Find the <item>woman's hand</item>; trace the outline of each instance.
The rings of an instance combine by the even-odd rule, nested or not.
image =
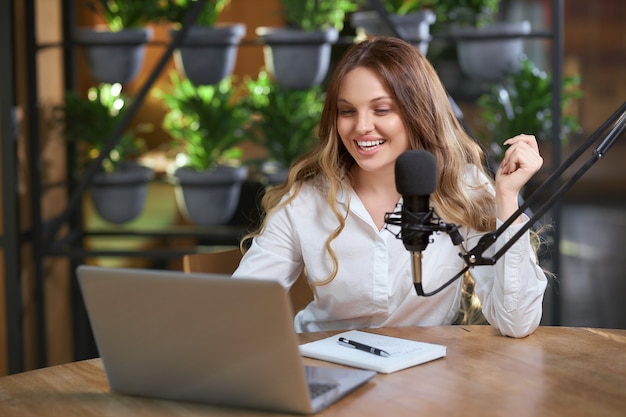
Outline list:
[[[521,134],[509,139],[503,143],[508,146],[503,159],[496,174],[496,196],[497,214],[498,218],[504,221],[516,211],[518,207],[518,196],[521,189],[536,172],[540,169],[543,164],[543,159],[540,155],[536,138],[532,135]]]

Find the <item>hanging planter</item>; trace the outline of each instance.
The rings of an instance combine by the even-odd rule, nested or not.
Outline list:
[[[523,37],[531,31],[531,24],[527,21],[506,22],[497,20],[500,10],[501,0],[438,0],[430,6],[437,16],[435,31],[439,33],[443,33],[450,42],[446,42],[442,45],[430,45],[434,52],[429,58],[434,61],[444,56],[449,58],[453,55],[458,62],[458,66],[466,78],[477,83],[476,88],[469,89],[459,86],[476,97],[483,92],[485,81],[494,81],[519,68],[519,59],[523,51]],[[467,80],[461,80],[460,83],[467,84]]]
[[[419,48],[422,53],[426,56],[431,38],[430,31],[430,26],[435,22],[436,18],[435,14],[429,9],[425,9],[403,14],[390,14],[389,17],[391,21],[399,31],[403,38],[408,41],[413,45]],[[381,18],[378,12],[366,10],[353,13],[350,17],[350,21],[351,25],[365,36],[393,36],[395,33]]]
[[[188,28],[184,38],[174,54],[174,60],[177,70],[184,75],[195,85],[215,85],[233,73],[239,45],[246,32],[245,23],[218,23],[217,20],[221,12],[230,4],[230,0],[215,0],[207,1],[199,10],[195,10],[197,0],[170,0],[163,5],[162,14],[163,18],[171,24],[172,28],[169,33],[172,40],[178,35],[187,16],[194,11],[197,13],[195,20],[192,25]]]
[[[82,45],[89,70],[95,80],[100,83],[115,83],[126,84],[134,80],[143,65],[145,53],[145,44],[152,39],[152,28],[133,28],[115,32],[84,28],[78,30],[76,36],[76,42]]]
[[[330,65],[332,45],[338,41],[339,32],[343,27],[346,13],[356,10],[356,2],[349,0],[317,0],[313,1],[293,0],[281,0],[282,10],[287,27],[281,28],[257,27],[256,32],[264,46],[265,68],[281,86],[294,89],[309,89],[322,83],[327,75]]]
[[[457,51],[459,64],[465,74],[473,78],[485,81],[492,81],[500,79],[505,75],[518,70],[520,63],[520,57],[523,53],[524,40],[523,36],[529,34],[531,30],[531,24],[527,20],[517,22],[498,22],[485,27],[463,26],[452,27],[451,32],[457,39]]]
[[[180,151],[176,159],[178,168],[170,175],[170,180],[175,186],[175,193],[180,211],[188,221],[198,225],[218,225],[228,222],[236,210],[242,185],[248,175],[248,168],[240,165],[242,152],[237,146],[245,140],[244,127],[250,116],[248,110],[237,100],[238,92],[231,83],[231,77],[225,78],[216,85],[194,85],[188,78],[182,79],[174,70],[171,74],[172,86],[169,92],[162,91],[156,92],[164,101],[168,109],[163,121],[163,126],[172,138],[172,145]]]
[[[175,185],[175,193],[177,204],[186,220],[194,224],[204,226],[225,224],[232,218],[239,202],[242,184],[248,178],[248,170],[247,166],[233,167],[221,165],[213,169],[201,171],[196,171],[190,168],[178,168],[173,175]]]
[[[150,23],[158,22],[163,17],[160,2],[152,1],[103,0],[85,0],[84,5],[105,22],[105,26],[101,28],[82,28],[77,31],[74,41],[82,46],[89,69],[94,79],[99,83],[116,83],[125,84],[134,80],[143,65],[145,53],[145,45],[152,40],[152,29],[146,26]]]
[[[190,27],[180,48],[177,49],[174,56],[177,69],[197,85],[209,85],[216,84],[233,73],[237,56],[238,46],[246,32],[245,24],[235,24],[215,27],[199,26]],[[172,39],[178,34],[179,30],[173,29],[169,33]]]
[[[66,92],[64,103],[53,108],[56,115],[54,122],[62,126],[66,140],[76,145],[77,157],[74,174],[77,180],[83,178],[86,171],[101,158],[100,166],[90,181],[91,197],[97,212],[103,219],[116,224],[125,223],[132,220],[142,212],[147,194],[147,187],[154,174],[152,169],[141,165],[136,162],[139,156],[145,149],[145,143],[138,136],[139,132],[151,129],[150,125],[144,124],[138,125],[126,130],[115,145],[103,156],[107,142],[118,124],[122,120],[130,102],[130,98],[123,94],[121,84],[102,84],[88,90],[86,98],[72,91]]]
[[[308,31],[292,28],[276,28],[260,27],[255,31],[265,46],[264,50],[265,66],[274,79],[282,86],[294,89],[307,89],[322,83],[326,76],[330,65],[331,47],[338,40],[338,31],[333,28],[322,30]]]
[[[100,172],[95,174],[91,182],[91,198],[97,213],[106,221],[117,224],[122,224],[131,221],[140,215],[144,208],[148,190],[148,185],[154,176],[154,171],[150,168],[134,163],[122,164],[116,171],[110,173]]]

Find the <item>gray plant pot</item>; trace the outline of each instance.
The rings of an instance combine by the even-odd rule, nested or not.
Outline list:
[[[281,165],[272,160],[268,160],[261,165],[260,170],[262,175],[265,179],[267,185],[273,186],[282,184],[286,182],[288,176],[289,170]]]
[[[439,77],[445,87],[447,92],[457,101],[474,101],[487,91],[488,84],[479,79],[473,78],[464,73],[459,64],[458,59],[431,58],[429,58]]]
[[[106,173],[102,172],[96,173],[92,179],[90,193],[96,212],[105,220],[111,223],[120,224],[126,223],[136,218],[143,211],[147,195],[149,181],[154,177],[153,169],[136,164],[129,163],[123,165],[120,169],[112,173]]]
[[[493,81],[503,77],[506,73],[518,71],[520,62],[520,57],[523,53],[523,35],[530,33],[532,25],[527,20],[517,22],[500,22],[486,28],[466,27],[452,27],[451,32],[457,39],[457,50],[459,63],[464,73],[473,78],[488,81]],[[498,38],[499,34],[504,37]]]
[[[404,15],[390,15],[389,18],[396,27],[400,29],[404,38],[419,49],[426,56],[428,49],[431,38],[430,31],[430,26],[435,22],[436,16],[429,8],[421,11]],[[379,14],[375,11],[361,11],[350,14],[350,23],[357,31],[362,30],[366,35],[375,36],[390,36],[394,35],[394,31],[381,18]]]
[[[175,171],[174,176],[176,200],[180,211],[188,221],[194,224],[204,226],[225,224],[231,219],[237,207],[242,185],[248,175],[248,168],[244,166],[240,167],[219,166],[213,170],[198,172],[188,168],[180,168]]]
[[[196,85],[213,85],[218,83],[223,79],[232,74],[237,59],[238,46],[246,32],[245,24],[236,24],[227,26],[215,27],[191,26],[188,31],[181,47],[176,50],[174,56],[176,68]],[[178,30],[171,30],[169,35],[172,39],[178,34]]]
[[[330,63],[331,48],[338,38],[338,31],[333,28],[323,31],[322,30],[309,32],[290,28],[276,28],[260,27],[255,31],[265,45],[264,50],[265,65],[268,71],[278,83],[285,87],[295,89],[307,89],[322,83],[327,75]]]
[[[125,84],[134,80],[143,65],[145,53],[145,44],[152,39],[152,28],[135,28],[127,29],[117,32],[100,31],[84,28],[78,30],[76,34],[76,42],[82,45],[90,72],[95,80],[102,83],[118,83]]]

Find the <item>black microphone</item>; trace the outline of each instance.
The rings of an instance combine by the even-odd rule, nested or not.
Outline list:
[[[413,279],[416,290],[419,294],[423,293],[421,284],[422,278],[422,253],[430,242],[430,236],[433,232],[433,211],[430,207],[429,198],[436,188],[437,172],[437,165],[435,157],[430,152],[418,150],[410,150],[401,154],[397,159],[395,165],[395,175],[396,189],[403,196],[403,201],[400,218],[401,236],[404,246],[411,254],[411,262]]]

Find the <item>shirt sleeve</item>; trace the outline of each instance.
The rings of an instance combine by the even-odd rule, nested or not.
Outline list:
[[[275,280],[280,282],[285,288],[289,289],[303,270],[303,264],[298,242],[295,238],[294,228],[290,218],[289,211],[284,207],[272,213],[263,233],[253,239],[251,246],[244,255],[239,266],[233,274],[232,278],[245,278]]]
[[[513,337],[524,337],[532,333],[538,326],[541,321],[543,297],[547,284],[547,279],[545,273],[539,265],[530,240],[530,232],[528,231],[504,253],[494,266],[478,266],[470,270],[476,282],[475,291],[482,303],[482,312],[491,325],[499,329],[502,334]],[[493,246],[486,251],[485,256],[492,256],[497,251],[517,233],[529,219],[524,215],[524,222],[508,227],[497,240]],[[481,235],[477,235],[469,239],[469,248],[476,244]],[[498,219],[497,228],[503,223]]]

